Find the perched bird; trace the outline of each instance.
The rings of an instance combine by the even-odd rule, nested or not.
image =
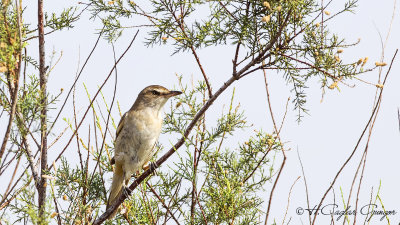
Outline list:
[[[162,108],[169,98],[183,93],[179,91],[171,91],[164,87],[157,85],[152,85],[142,89],[132,107],[122,117],[117,128],[116,134],[114,159],[111,161],[115,162],[115,166],[110,194],[108,199],[107,208],[116,200],[125,189],[132,175],[141,169],[152,157],[154,153],[153,149],[160,134],[163,118]],[[111,217],[115,216],[117,210],[115,210]]]

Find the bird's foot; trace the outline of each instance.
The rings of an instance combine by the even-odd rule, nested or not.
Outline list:
[[[122,189],[122,193],[127,199],[129,197],[132,191],[130,190],[128,186],[123,185]]]
[[[136,179],[140,176],[140,172],[138,171],[136,171],[136,172],[132,174],[132,177]]]
[[[150,168],[153,172],[154,175],[157,175],[156,169],[159,167],[157,163],[155,162],[150,162]]]
[[[158,165],[156,162],[150,162],[146,163],[143,167],[144,171],[145,170],[151,169],[149,170],[153,171],[154,175],[157,175],[156,170],[159,166]]]

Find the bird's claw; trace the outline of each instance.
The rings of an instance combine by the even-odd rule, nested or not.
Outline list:
[[[149,166],[152,171],[153,171],[154,175],[157,175],[156,169],[159,167],[157,163],[155,162],[150,162],[150,165]]]
[[[134,177],[136,180],[140,175],[139,171],[138,171],[131,176]]]
[[[158,165],[156,162],[148,162],[147,164],[143,166],[143,168],[145,171],[149,169],[152,171],[153,171],[154,174],[157,175],[156,170],[159,166]]]
[[[130,195],[132,191],[128,188],[130,187],[124,185],[123,188],[122,192],[124,196],[128,198]]]

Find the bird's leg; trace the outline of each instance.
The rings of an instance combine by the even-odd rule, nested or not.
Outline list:
[[[130,195],[131,191],[128,186],[129,179],[129,175],[127,178],[127,175],[124,170],[124,174],[125,182],[123,182],[122,190],[122,194],[127,197],[131,196]]]

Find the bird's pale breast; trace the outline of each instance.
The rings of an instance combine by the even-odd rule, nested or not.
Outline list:
[[[161,130],[162,120],[161,113],[153,110],[141,110],[133,112],[126,116],[124,123],[124,126],[116,141],[115,150],[115,159],[116,163],[122,165],[123,169],[129,174],[135,173],[136,171],[140,170],[144,163],[148,162],[154,154],[154,146],[159,136]]]

